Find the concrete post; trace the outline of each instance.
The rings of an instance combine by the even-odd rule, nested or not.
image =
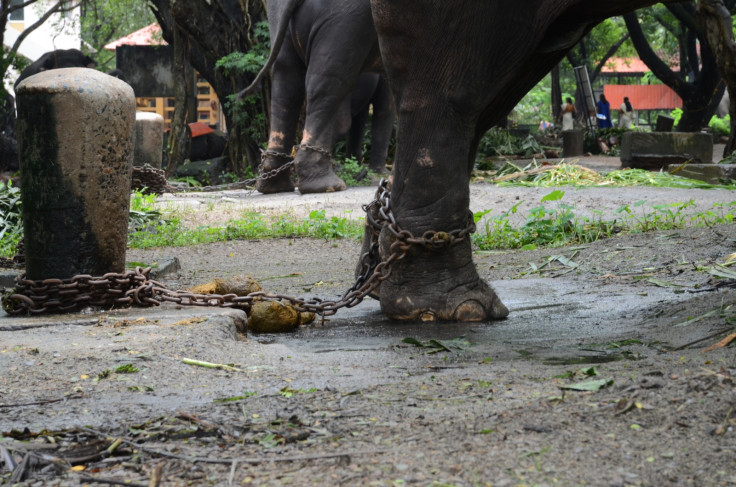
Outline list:
[[[135,100],[132,88],[123,81],[92,69],[82,68],[64,68],[45,71],[24,80],[16,89],[18,116],[17,129],[25,237],[26,277],[33,280],[52,278],[66,279],[78,274],[102,275],[106,272],[124,272],[129,212],[135,114]]]
[[[135,127],[133,166],[140,167],[148,164],[160,170],[162,163],[163,140],[164,126],[164,118],[160,115],[155,113],[141,112],[136,112]]]
[[[581,130],[569,130],[562,132],[563,140],[563,147],[562,156],[565,158],[583,155],[584,153],[584,132]]]

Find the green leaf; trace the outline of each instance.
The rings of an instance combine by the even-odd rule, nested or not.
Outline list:
[[[116,368],[114,372],[124,374],[130,373],[134,373],[139,371],[139,369],[132,364],[125,364]]]
[[[420,341],[414,338],[410,337],[405,337],[407,338],[402,339],[402,343],[405,343],[413,345],[420,347],[425,347],[425,345]]]
[[[564,196],[565,192],[561,190],[555,190],[550,193],[544,196],[541,200],[541,202],[552,201],[558,201]]]

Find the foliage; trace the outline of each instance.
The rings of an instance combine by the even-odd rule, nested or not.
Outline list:
[[[23,236],[22,207],[20,189],[13,186],[9,180],[7,183],[0,182],[0,257],[11,258],[16,254],[17,247]]]
[[[694,201],[651,206],[652,211],[643,208],[646,201],[642,200],[630,205],[622,205],[616,212],[619,216],[613,220],[604,220],[599,217],[576,216],[574,212],[575,207],[560,202],[565,191],[555,190],[542,198],[539,206],[532,208],[524,223],[517,227],[512,226],[510,218],[517,213],[520,202],[499,215],[489,217],[491,210],[475,213],[476,223],[483,222],[483,230],[473,235],[473,241],[481,250],[516,249],[528,250],[543,246],[555,247],[577,243],[587,243],[609,237],[619,232],[639,232],[676,229],[688,226],[709,226],[725,223],[733,223],[736,216],[736,202],[714,205],[713,209],[692,215],[686,214],[684,210],[694,205]],[[557,202],[557,206],[553,208],[546,207],[545,202]]]
[[[683,110],[680,108],[676,108],[670,112],[670,116],[674,119],[673,126],[676,127],[679,123],[680,119],[681,119],[683,114]]]
[[[534,154],[542,151],[542,148],[532,135],[522,138],[516,136],[507,130],[496,127],[493,127],[483,135],[479,144],[478,153],[478,158],[500,155],[515,155],[529,157]]]
[[[709,122],[709,126],[712,130],[714,134],[726,136],[730,135],[730,114],[728,114],[723,118],[719,118],[718,116],[714,115]]]
[[[336,174],[343,179],[347,186],[371,186],[373,178],[369,177],[370,172],[367,167],[359,163],[353,156],[349,158],[345,158],[341,164],[336,164]]]
[[[552,110],[550,101],[551,85],[551,79],[548,74],[518,102],[511,115],[514,124],[523,125],[537,125],[542,121],[551,121],[552,117]]]
[[[155,209],[156,195],[154,194],[147,195],[139,191],[132,192],[130,207],[129,224],[128,228],[130,232],[141,231],[156,225],[160,225],[164,223],[161,212]]]
[[[270,45],[267,20],[254,24],[252,37],[254,41],[253,47],[246,53],[235,51],[218,60],[215,65],[216,69],[222,71],[225,76],[236,77],[244,73],[252,75],[257,74],[265,63],[269,55]],[[258,139],[262,134],[268,132],[266,117],[262,110],[258,110],[258,116],[247,115],[253,112],[252,108],[263,104],[263,100],[260,94],[255,93],[244,99],[238,100],[236,94],[229,95],[224,105],[231,110],[233,122],[251,135],[254,139]]]

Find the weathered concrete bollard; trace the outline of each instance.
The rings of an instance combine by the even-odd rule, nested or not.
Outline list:
[[[562,157],[568,158],[569,157],[584,155],[584,131],[580,130],[569,130],[562,132],[563,140],[563,146]]]
[[[25,237],[26,277],[33,280],[52,278],[67,279],[79,274],[101,275],[108,272],[124,271],[129,212],[135,114],[135,100],[132,88],[123,81],[92,69],[82,68],[65,68],[45,71],[24,80],[16,89],[18,113],[17,129]]]
[[[148,164],[160,170],[162,163],[164,120],[160,114],[145,112],[136,112],[135,117],[134,153],[133,160],[133,165],[138,167]]]

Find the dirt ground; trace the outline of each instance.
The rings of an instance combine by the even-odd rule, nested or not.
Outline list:
[[[736,486],[736,360],[733,347],[705,350],[734,331],[736,293],[733,280],[711,273],[736,250],[736,226],[720,226],[620,236],[590,244],[528,251],[476,252],[475,260],[482,277],[490,281],[512,314],[503,321],[471,324],[390,323],[374,299],[283,336],[247,333],[244,313],[234,310],[181,308],[171,304],[159,308],[79,313],[40,318],[0,318],[0,484],[39,485],[178,485],[575,486]],[[250,273],[269,291],[328,298],[339,296],[352,282],[360,242],[281,239],[225,242],[178,249],[129,250],[127,260],[152,264],[177,258],[182,268],[159,279],[170,288],[181,289],[215,279]],[[631,194],[567,189],[578,210],[616,208],[622,200],[682,201],[691,198],[707,207],[736,200],[730,192],[643,189]],[[544,191],[473,185],[473,205],[499,201],[504,210],[519,198],[536,204]],[[213,205],[197,203],[191,213],[214,220]],[[215,369],[183,363],[185,358],[233,366]],[[239,200],[233,193],[217,199]]]

